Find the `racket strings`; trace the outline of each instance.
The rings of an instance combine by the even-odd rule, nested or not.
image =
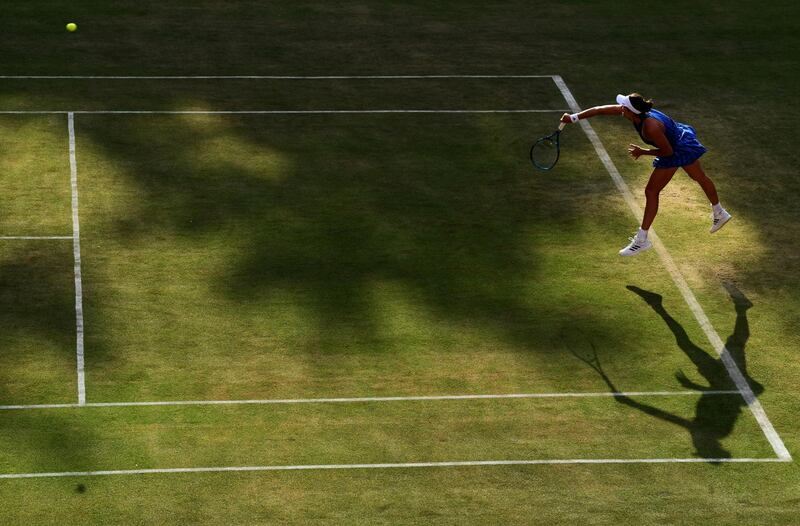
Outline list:
[[[559,147],[557,139],[554,140],[550,137],[546,137],[537,141],[533,146],[530,153],[531,160],[535,167],[544,170],[550,170],[556,163],[559,156]]]

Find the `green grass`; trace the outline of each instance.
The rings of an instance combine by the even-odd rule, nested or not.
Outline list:
[[[685,430],[665,420],[643,418],[636,411],[621,411],[612,398],[590,399],[439,401],[380,403],[207,407],[136,407],[7,411],[2,414],[3,472],[78,471],[97,469],[142,469],[168,467],[303,465],[400,462],[424,462],[432,460],[498,460],[596,458],[687,458],[697,454],[691,442],[687,440]],[[735,434],[723,440],[723,447],[735,457],[770,457],[771,450],[753,419],[743,418],[737,425]],[[699,396],[652,398],[645,400],[678,417],[693,420]],[[728,404],[739,405],[734,394],[706,399],[722,412]],[[56,441],[60,448],[49,450]]]
[[[637,225],[588,141],[576,127],[563,134],[563,157],[553,173],[533,174],[525,157],[532,138],[551,131],[556,114],[494,115],[76,115],[86,341],[87,396],[90,402],[536,392],[657,391],[696,386],[727,391],[732,384],[655,253],[624,261],[614,254]],[[119,2],[82,2],[66,12],[59,3],[38,1],[8,6],[13,23],[2,35],[3,75],[176,75],[561,74],[583,106],[608,103],[617,92],[642,91],[676,119],[694,124],[710,151],[702,161],[736,219],[720,233],[707,238],[708,207],[698,187],[680,173],[665,191],[656,227],[715,327],[737,359],[790,451],[797,449],[797,309],[796,169],[786,104],[797,82],[795,4],[675,5],[637,4],[647,17],[621,16],[634,7],[612,2],[572,2],[555,5],[454,3],[174,2],[158,7]],[[771,448],[739,396],[406,402],[332,405],[73,408],[0,411],[0,473],[207,466],[556,458],[771,457]],[[788,524],[794,520],[800,474],[793,464],[543,466],[321,472],[148,475],[0,481],[0,524],[332,523],[549,524]],[[263,81],[64,80],[0,79],[0,110],[170,110],[566,108],[550,79]],[[75,330],[71,240],[0,241],[0,405],[75,402]],[[0,115],[4,191],[0,196],[0,235],[71,235],[67,126],[65,115]],[[610,119],[591,122],[639,200],[650,168],[626,159],[625,146],[636,137],[625,121]],[[736,310],[721,282],[734,282],[754,304],[750,311]],[[628,285],[662,294],[664,310],[649,307]],[[598,353],[605,378],[580,360]],[[69,20],[79,25],[74,35],[63,30]]]
[[[652,343],[624,342],[623,334],[654,320],[646,308],[639,318],[604,301],[634,279],[627,262],[603,259],[606,247],[585,234],[617,220],[619,209],[583,220],[578,212],[562,217],[566,206],[603,207],[596,183],[532,178],[527,165],[500,157],[501,152],[522,150],[531,117],[496,118],[411,116],[305,117],[206,117],[78,117],[81,160],[82,204],[85,244],[86,282],[105,286],[87,298],[87,316],[98,321],[88,330],[90,399],[234,398],[454,392],[579,390],[597,384],[596,374],[563,357],[563,334],[582,330],[602,347],[613,341],[612,352],[627,369],[631,359],[649,363],[670,341],[670,332],[658,331]],[[599,259],[576,272],[563,272],[579,249],[596,252]],[[634,390],[665,377],[648,366],[626,380]],[[564,169],[591,158],[589,142],[583,139]],[[107,164],[93,137],[103,137],[122,162]],[[669,371],[684,364],[680,354],[669,353],[672,363],[659,363]],[[210,378],[197,372],[215,370],[222,361],[227,366]],[[487,140],[473,129],[487,129],[496,136]],[[558,196],[568,194],[584,201],[570,204]],[[664,272],[656,271],[664,289],[670,287]],[[610,181],[601,180],[602,189],[610,192]]]
[[[64,154],[68,148],[68,139],[66,133],[66,123],[63,117],[53,116],[16,116],[4,115],[0,122],[0,150],[14,154],[0,156],[0,170],[4,175],[4,190],[0,195],[0,236],[53,236],[72,235],[69,167],[68,160]]]
[[[0,360],[3,364],[1,373],[0,394],[4,404],[15,403],[51,403],[55,401],[72,402],[75,398],[75,327],[72,252],[72,240],[0,240],[0,321],[4,330],[0,334]]]

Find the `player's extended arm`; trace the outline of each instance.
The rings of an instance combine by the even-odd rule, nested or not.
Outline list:
[[[623,106],[619,105],[604,105],[602,106],[597,106],[587,109],[575,114],[579,120],[590,118],[599,115],[621,115],[623,111]],[[569,113],[564,113],[561,119],[561,122],[566,123],[570,123],[575,122]]]

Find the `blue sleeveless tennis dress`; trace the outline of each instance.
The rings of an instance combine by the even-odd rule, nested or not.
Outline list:
[[[646,118],[654,118],[663,124],[665,135],[673,149],[673,155],[665,157],[656,157],[652,163],[655,168],[680,167],[689,165],[701,157],[708,150],[697,140],[695,129],[689,125],[675,122],[672,118],[661,112],[653,109],[646,113],[641,115],[641,122],[638,126],[633,124],[643,141],[652,146],[657,146],[645,138],[642,133],[642,127]]]

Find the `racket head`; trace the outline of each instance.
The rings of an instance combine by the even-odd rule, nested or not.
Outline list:
[[[540,138],[532,146],[529,154],[531,162],[536,169],[543,171],[548,171],[552,169],[558,161],[560,153],[559,142],[559,137],[560,131],[556,132],[548,136]]]

